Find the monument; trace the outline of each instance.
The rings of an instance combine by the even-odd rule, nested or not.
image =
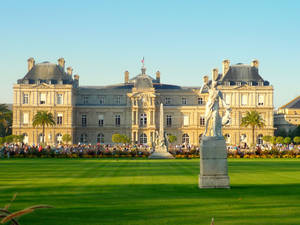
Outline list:
[[[161,102],[160,107],[160,121],[159,132],[156,131],[155,134],[155,138],[153,146],[154,150],[154,152],[148,157],[151,159],[173,159],[174,157],[168,152],[168,148],[167,139],[165,136],[164,131],[163,110],[163,105]]]
[[[205,119],[205,130],[201,141],[200,148],[200,167],[199,184],[199,188],[230,188],[230,183],[228,174],[227,157],[227,153],[225,140],[222,134],[222,125],[228,124],[230,120],[230,114],[231,108],[226,103],[223,98],[222,92],[218,89],[217,84],[218,70],[214,68],[213,73],[212,80],[208,82],[208,78],[206,75],[204,78],[204,85],[201,87],[200,92],[207,90],[208,92],[208,99],[206,104]],[[225,117],[221,118],[219,113],[220,103],[222,103],[226,111],[224,116]]]

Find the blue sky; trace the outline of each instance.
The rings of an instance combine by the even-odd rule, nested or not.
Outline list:
[[[239,63],[249,64],[256,57],[260,62],[260,75],[274,86],[275,107],[280,106],[300,94],[300,76],[298,67],[300,63],[300,1],[228,1],[178,1],[174,0],[124,1],[111,0],[105,1],[37,1],[2,1],[0,8],[0,74],[1,78],[0,87],[1,91],[0,102],[12,102],[12,85],[26,74],[28,57],[34,57],[37,63],[45,61],[57,62],[58,57],[64,57],[66,61],[66,66],[72,66],[75,73],[80,74],[80,85],[103,85],[123,82],[123,72],[128,69],[131,77],[137,75],[140,71],[142,57],[144,56],[148,74],[154,76],[156,70],[161,70],[161,82],[189,86],[202,85],[202,75],[210,74],[211,69],[216,67],[221,69],[223,59],[230,59],[232,64]]]

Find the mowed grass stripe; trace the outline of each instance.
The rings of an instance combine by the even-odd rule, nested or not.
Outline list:
[[[21,218],[21,224],[59,224],[69,225],[101,224],[209,224],[211,217],[215,217],[216,224],[299,224],[300,196],[300,160],[290,159],[229,159],[229,172],[231,180],[232,188],[228,190],[199,190],[197,186],[199,170],[199,160],[189,160],[183,159],[177,160],[91,159],[11,159],[9,160],[0,160],[0,204],[4,206],[14,193],[18,191],[19,195],[13,206],[13,210],[20,209],[30,205],[43,203],[53,205],[56,209],[43,210]]]

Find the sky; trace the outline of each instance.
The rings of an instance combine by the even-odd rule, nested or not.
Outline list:
[[[50,1],[31,0],[23,1],[12,0],[0,2],[0,103],[12,103],[13,95],[13,86],[20,78],[24,77],[27,71],[27,59],[32,56],[37,63],[49,61],[57,64],[57,58],[64,57],[66,61],[66,67],[71,66],[75,74],[80,75],[80,85],[106,85],[124,82],[124,71],[128,70],[131,78],[140,73],[141,60],[144,56],[148,75],[154,76],[158,69],[161,73],[161,82],[186,86],[201,86],[203,75],[210,75],[213,68],[222,69],[222,60],[229,59],[232,64],[241,63],[250,64],[253,59],[258,59],[260,63],[259,68],[260,75],[274,86],[274,104],[276,108],[300,95],[300,75],[298,67],[300,63],[300,1],[280,0],[223,1],[213,0],[209,1],[169,0],[139,0],[75,1],[54,0]]]

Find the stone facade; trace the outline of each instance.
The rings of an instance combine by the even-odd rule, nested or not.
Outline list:
[[[207,92],[200,93],[200,86],[190,87],[184,87],[161,83],[161,75],[159,70],[154,78],[146,74],[146,68],[142,68],[141,74],[131,79],[128,70],[124,74],[124,83],[108,86],[79,86],[79,75],[72,75],[72,69],[68,68],[65,73],[65,62],[62,58],[58,60],[58,65],[47,62],[36,64],[33,58],[28,59],[28,73],[14,85],[13,124],[13,134],[25,134],[25,142],[38,144],[41,138],[41,129],[32,127],[32,119],[35,113],[40,110],[46,110],[52,112],[58,125],[46,128],[45,140],[50,144],[55,144],[61,140],[61,136],[67,133],[71,135],[73,143],[111,143],[112,134],[121,133],[130,137],[133,142],[151,145],[154,139],[155,132],[159,129],[159,104],[164,103],[164,122],[165,132],[177,136],[177,144],[188,143],[199,146],[201,136],[204,131],[204,123],[205,103],[207,99]],[[228,144],[251,143],[251,130],[240,126],[242,116],[249,110],[256,110],[261,113],[267,125],[258,131],[255,136],[260,137],[264,135],[273,135],[273,87],[258,75],[258,61],[249,65],[240,64],[230,66],[229,60],[223,60],[223,73],[216,75],[221,76],[219,88],[222,92],[227,103],[231,105],[232,111],[232,123],[222,129]]]
[[[288,134],[294,130],[297,126],[300,126],[300,96],[299,96],[294,99],[281,107],[278,109],[274,116],[274,125],[278,133],[280,133],[280,131],[284,131],[287,135]]]

